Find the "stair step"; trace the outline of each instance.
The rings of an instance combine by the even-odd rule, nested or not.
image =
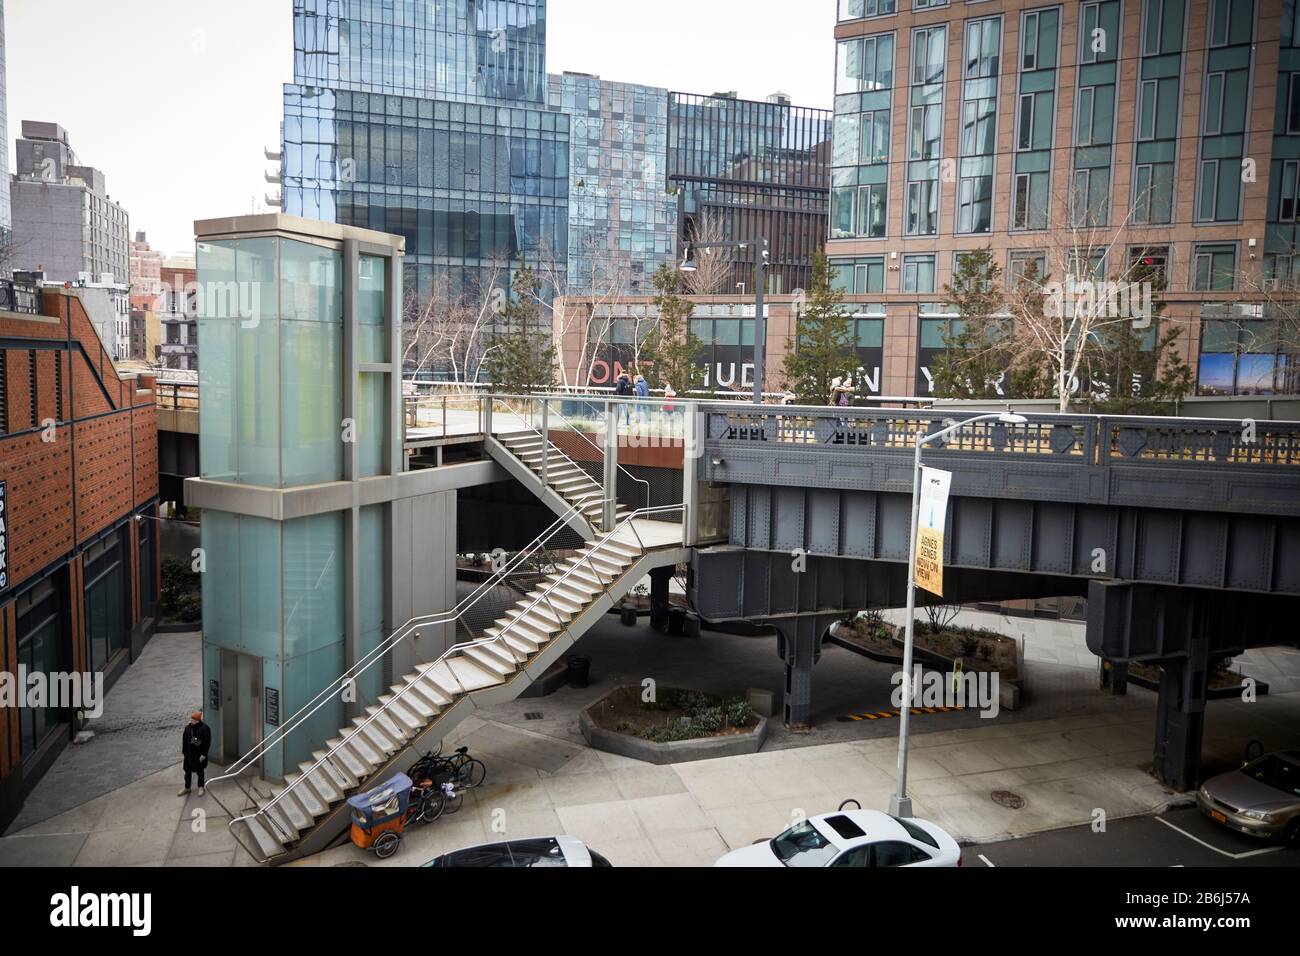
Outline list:
[[[504,618],[496,620],[493,626],[484,632],[491,636],[504,632],[510,637],[516,636],[539,647],[543,646],[553,638],[555,631],[549,630],[538,622],[515,618]]]
[[[365,716],[374,720],[371,726],[379,725],[388,736],[396,743],[404,742],[411,734],[412,729],[404,725],[382,707],[372,706],[365,709]]]
[[[474,690],[498,685],[502,682],[496,675],[490,674],[478,665],[461,657],[448,659],[445,663],[467,688]]]
[[[334,767],[334,773],[341,775],[346,774],[352,783],[348,790],[369,776],[374,767],[360,758],[352,747],[341,747],[343,740],[326,741],[324,750],[316,750],[312,753],[312,757],[319,761],[327,752]]]
[[[263,798],[258,800],[259,809],[258,814],[263,820],[272,835],[286,842],[297,839],[301,832],[313,825],[315,818],[304,809],[302,805],[295,800],[293,792],[281,796],[278,802],[271,806],[271,798]],[[291,832],[290,836],[286,837],[272,826],[272,822]],[[280,796],[285,788],[276,787],[273,796]]]
[[[517,605],[526,608],[532,608],[535,601],[541,598],[540,602],[534,610],[544,608],[568,615],[573,615],[578,613],[583,609],[584,603],[565,595],[554,588],[549,588],[544,592],[539,592],[531,594]]]
[[[323,768],[319,768],[308,776],[307,772],[313,764],[300,765],[300,773],[286,775],[286,783],[292,783],[300,781],[295,788],[294,793],[298,795],[310,790],[310,798],[313,802],[318,801],[328,806],[342,799],[343,793],[328,777]]]
[[[348,756],[350,767],[354,762],[361,764],[364,769],[362,776],[366,776],[382,762],[383,756],[362,734],[352,734],[353,728],[346,728],[339,738],[330,739],[325,743],[333,752]]]
[[[399,717],[409,727],[416,728],[428,726],[429,721],[438,716],[438,709],[428,697],[422,696],[418,688],[411,692],[398,685],[392,693],[386,693],[380,697],[380,703]]]
[[[407,676],[402,684],[395,685],[394,689],[398,692],[414,685],[414,689],[407,693],[407,697],[416,696],[435,705],[439,712],[451,703],[454,698],[454,694],[444,691],[439,685],[422,673],[418,672]]]
[[[365,717],[356,717],[351,725],[360,732],[357,737],[362,738],[385,757],[396,751],[398,745],[376,721],[370,721]]]
[[[307,782],[298,782],[302,779],[300,774],[290,774],[285,777],[286,789],[292,787],[285,800],[281,802],[281,807],[293,800],[297,801],[313,821],[328,811],[330,803],[322,798]],[[308,828],[298,824],[295,819],[295,823],[301,831]]]
[[[302,762],[297,766],[303,775],[311,774],[308,781],[320,794],[331,802],[337,802],[345,793],[359,782],[356,777],[339,765],[324,751],[318,751],[312,754],[312,760]],[[328,788],[327,793],[317,784],[317,778],[321,779]],[[316,770],[311,770],[323,757],[324,759]]]
[[[503,679],[517,670],[517,665],[513,662],[507,663],[494,648],[488,645],[470,646],[464,650],[463,655],[485,670],[495,674]]]
[[[264,823],[255,817],[250,817],[237,823],[232,823],[232,827],[242,827],[250,836],[253,842],[259,849],[264,859],[269,859],[282,853],[284,848],[283,843],[273,835]]]

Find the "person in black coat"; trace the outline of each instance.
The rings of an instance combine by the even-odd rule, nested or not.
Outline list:
[[[190,714],[191,721],[184,729],[182,741],[184,780],[184,788],[178,792],[177,796],[188,796],[191,791],[192,774],[197,774],[198,795],[203,796],[205,792],[205,773],[211,741],[211,730],[202,720],[202,712],[196,711]]]

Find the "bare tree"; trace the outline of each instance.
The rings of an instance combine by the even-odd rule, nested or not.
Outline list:
[[[623,301],[629,294],[632,283],[632,270],[627,258],[611,248],[595,252],[590,257],[592,267],[589,279],[573,281],[564,265],[564,260],[544,248],[539,251],[538,265],[535,271],[542,284],[538,299],[540,315],[549,319],[557,348],[559,383],[564,386],[584,386],[589,383],[604,346],[608,344],[611,330],[609,316],[613,306]],[[563,345],[571,333],[577,333],[578,345],[571,357],[565,357]]]
[[[492,333],[501,311],[505,294],[498,283],[507,269],[503,262],[495,259],[490,267],[489,280],[474,292],[452,297],[445,277],[437,280],[431,295],[422,299],[413,289],[408,291],[404,305],[403,368],[413,368],[412,378],[428,369],[441,369],[455,383],[470,384],[479,380],[485,363],[494,347]]]
[[[1069,218],[1067,227],[1053,230],[1043,254],[1042,270],[1031,268],[1007,289],[1006,313],[1012,318],[1010,351],[1013,370],[1035,370],[1044,376],[1061,412],[1065,412],[1094,351],[1125,326],[1140,329],[1150,325],[1154,317],[1149,269],[1128,256],[1125,246],[1134,203],[1123,221],[1113,226],[1106,223],[1104,210],[1082,208],[1078,196],[1070,195],[1055,204],[1058,211],[1064,209]]]
[[[1294,357],[1300,355],[1300,246],[1290,245],[1282,252],[1265,254],[1274,257],[1274,265],[1272,269],[1253,268],[1244,264],[1235,271],[1233,286],[1256,308],[1245,310],[1226,310],[1220,320],[1236,325],[1239,346],[1242,351],[1261,353],[1272,351]],[[1289,391],[1300,387],[1299,373],[1289,367],[1289,358],[1287,371],[1289,381],[1277,383]]]
[[[725,225],[720,215],[705,210],[697,219],[690,240],[696,271],[683,273],[686,293],[693,295],[707,295],[728,294],[735,290],[727,287],[733,274],[733,266],[736,256],[734,248],[697,248],[708,244],[727,241]]]

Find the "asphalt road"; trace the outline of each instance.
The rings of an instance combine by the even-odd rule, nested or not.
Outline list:
[[[1088,826],[1052,831],[1013,840],[962,847],[965,867],[1131,866],[1300,867],[1300,851],[1249,839],[1212,822],[1192,806],[1160,814],[1108,821],[1105,832],[1095,832]]]

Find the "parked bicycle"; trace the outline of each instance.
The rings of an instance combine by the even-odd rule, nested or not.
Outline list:
[[[482,784],[486,775],[486,769],[483,763],[469,755],[468,747],[462,746],[449,756],[443,757],[441,741],[437,751],[425,753],[412,767],[408,774],[415,780],[432,779],[436,781],[446,776],[457,791],[476,788]]]

